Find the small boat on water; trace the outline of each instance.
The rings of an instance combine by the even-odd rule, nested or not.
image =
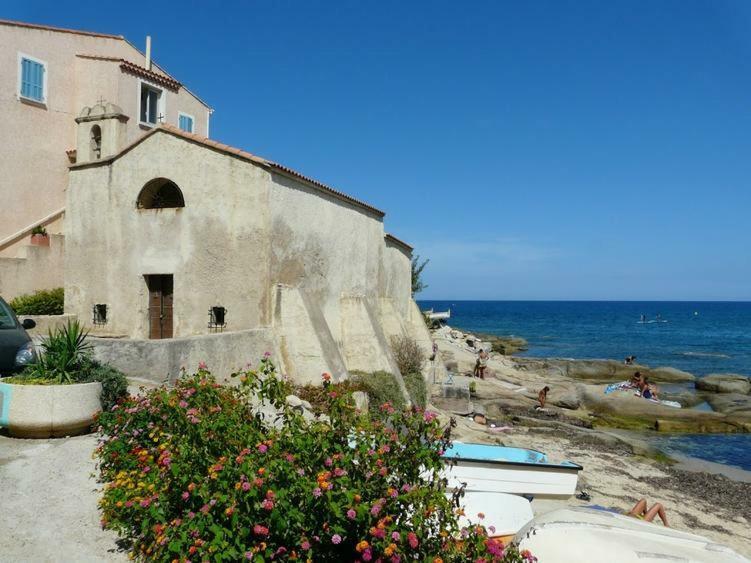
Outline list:
[[[452,466],[448,463],[443,474],[448,480],[449,487],[458,487],[465,483],[467,492],[509,493],[519,495],[551,497],[569,497],[575,493],[578,479],[578,473],[583,467],[573,462],[550,463],[544,453],[529,449],[456,442],[444,453],[443,459],[456,463]]]
[[[655,563],[751,563],[748,559],[738,554],[731,548],[701,536],[676,530],[618,513],[588,508],[573,507],[553,511],[536,517],[520,530],[514,538],[521,549],[528,549],[541,561],[548,563],[643,563],[647,561]]]

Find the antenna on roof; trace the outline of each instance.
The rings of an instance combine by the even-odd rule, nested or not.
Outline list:
[[[150,71],[152,70],[151,57],[151,36],[147,36],[146,39],[146,48],[145,52],[146,64],[145,63],[146,68]]]

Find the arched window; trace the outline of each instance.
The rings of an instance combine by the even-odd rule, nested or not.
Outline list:
[[[150,181],[144,186],[139,194],[137,201],[137,208],[142,209],[156,209],[185,207],[183,195],[178,186],[173,182],[165,178],[157,178]]]
[[[96,160],[101,158],[101,140],[102,135],[100,125],[94,125],[90,131],[90,140],[91,156],[91,160]]]

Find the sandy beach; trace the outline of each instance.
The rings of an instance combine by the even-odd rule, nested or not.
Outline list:
[[[477,392],[471,403],[486,414],[488,424],[475,423],[469,416],[457,416],[466,409],[467,400],[460,398],[447,398],[440,379],[432,387],[432,404],[447,421],[453,415],[458,422],[453,435],[454,440],[529,448],[545,452],[552,461],[571,460],[583,466],[578,485],[592,496],[587,502],[572,498],[565,500],[534,500],[531,506],[537,515],[561,506],[582,506],[596,504],[628,511],[641,497],[665,505],[670,525],[677,529],[700,534],[730,546],[746,556],[751,556],[751,536],[748,531],[751,520],[751,473],[693,459],[671,464],[654,452],[638,434],[588,428],[586,408],[566,409],[550,404],[542,413],[535,410],[537,391],[550,381],[550,375],[519,368],[513,359],[492,353],[484,381],[455,374],[454,383],[458,388],[475,380]],[[459,374],[472,372],[476,355],[461,342],[446,336],[445,330],[434,335],[443,363]],[[571,383],[562,379],[555,382],[556,398],[571,392]],[[503,432],[492,429],[489,423],[510,427]]]

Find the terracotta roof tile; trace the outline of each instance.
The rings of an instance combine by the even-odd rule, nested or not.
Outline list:
[[[123,59],[121,61],[120,68],[124,71],[150,80],[167,88],[176,92],[181,88],[181,83],[171,77],[159,74],[149,70],[146,68]]]
[[[114,35],[78,30],[69,29],[46,25],[34,24],[11,20],[0,19],[0,25],[4,25],[29,28],[33,29],[49,31],[75,34],[95,37],[124,40],[124,37],[120,35]]]

